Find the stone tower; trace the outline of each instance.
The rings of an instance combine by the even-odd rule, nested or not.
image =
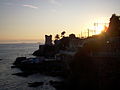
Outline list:
[[[52,35],[45,35],[45,45],[52,45]]]

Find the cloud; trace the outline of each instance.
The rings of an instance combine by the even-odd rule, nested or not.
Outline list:
[[[27,4],[22,5],[25,7],[36,9],[38,9],[38,7],[33,5]]]

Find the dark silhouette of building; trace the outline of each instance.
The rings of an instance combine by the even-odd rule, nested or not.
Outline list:
[[[45,35],[45,45],[52,45],[52,35],[47,36],[49,35]]]
[[[115,37],[116,37],[120,36],[120,16],[116,16],[116,14],[113,14],[111,18],[110,17],[110,21],[109,26],[107,31],[109,36],[112,37],[110,36]]]
[[[113,14],[111,18],[110,17],[110,21],[108,29],[104,34],[105,35],[99,35],[98,37],[94,37],[88,40],[84,46],[78,50],[78,51],[75,55],[70,65],[71,71],[71,84],[70,86],[74,85],[73,89],[75,90],[87,90],[85,89],[95,90],[113,90],[120,89],[120,52],[120,17]],[[75,89],[74,88],[74,87],[78,87]]]

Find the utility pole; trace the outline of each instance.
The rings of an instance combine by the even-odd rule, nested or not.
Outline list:
[[[89,28],[88,30],[88,38],[89,36]]]
[[[81,32],[81,39],[82,37],[82,30]]]

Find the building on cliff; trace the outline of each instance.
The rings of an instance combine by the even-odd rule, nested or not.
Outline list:
[[[52,43],[52,35],[45,35],[45,45],[50,45],[51,47]]]

